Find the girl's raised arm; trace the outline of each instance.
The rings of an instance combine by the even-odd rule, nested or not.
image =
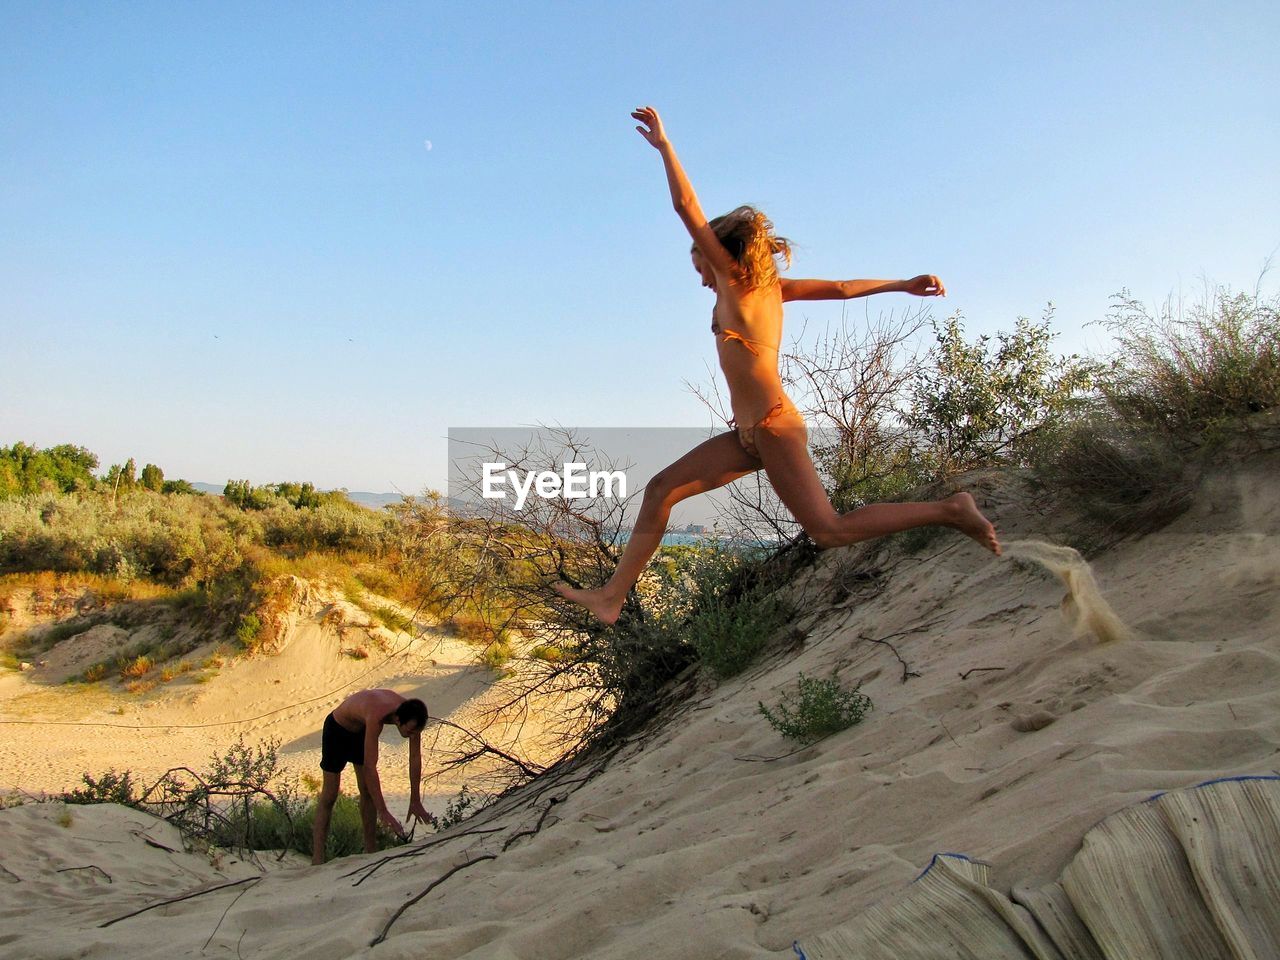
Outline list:
[[[695,192],[686,175],[665,132],[657,111],[651,107],[639,107],[630,115],[644,124],[635,128],[662,156],[674,207],[690,234],[700,253],[718,274],[727,278],[734,278],[737,268],[735,261],[709,226]]]
[[[936,275],[921,275],[908,280],[852,280],[838,281],[814,279],[781,279],[783,301],[802,300],[827,300],[850,299],[888,292],[903,292],[919,296],[945,296],[945,287]]]

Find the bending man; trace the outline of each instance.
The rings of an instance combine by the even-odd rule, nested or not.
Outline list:
[[[398,836],[405,837],[403,826],[388,810],[382,793],[377,767],[379,736],[384,725],[394,724],[401,736],[410,740],[409,773],[411,795],[408,816],[425,822],[430,818],[420,802],[421,756],[420,735],[428,716],[424,702],[419,699],[406,699],[388,689],[366,689],[350,695],[326,717],[323,725],[321,768],[323,772],[323,786],[318,798],[313,830],[313,864],[323,864],[332,811],[340,792],[341,773],[349,761],[354,767],[358,789],[365,852],[376,851],[376,826],[379,819]]]

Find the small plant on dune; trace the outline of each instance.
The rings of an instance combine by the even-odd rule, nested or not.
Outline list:
[[[187,661],[183,661],[177,664],[166,665],[160,672],[160,681],[164,683],[170,682],[185,673],[190,671],[192,665]]]
[[[471,792],[469,786],[464,783],[458,795],[446,803],[445,813],[436,821],[437,830],[445,830],[459,823],[478,812],[490,803],[493,798],[484,796]]]
[[[387,628],[399,632],[403,632],[411,630],[413,626],[413,620],[393,607],[382,605],[372,611],[373,615]]]
[[[242,616],[236,630],[236,637],[242,648],[251,652],[257,648],[262,629],[261,619],[255,614],[249,613]]]
[[[538,644],[531,649],[530,656],[534,659],[549,663],[559,663],[565,659],[565,651],[561,646],[553,644]]]
[[[153,669],[154,664],[151,658],[145,655],[138,655],[124,664],[121,668],[120,673],[121,678],[127,680],[142,678]]]
[[[489,644],[497,637],[497,631],[487,618],[479,615],[458,613],[450,619],[449,625],[455,635],[468,642]]]
[[[98,682],[106,677],[108,668],[106,663],[99,662],[91,665],[84,670],[83,674],[83,678],[86,683]]]
[[[485,646],[476,659],[480,664],[498,672],[503,672],[514,655],[514,651],[508,639],[504,636],[500,636]]]
[[[369,658],[370,654],[369,650],[364,645],[357,645],[353,647],[343,648],[342,653],[351,658],[357,660],[364,660]]]
[[[802,743],[810,743],[859,723],[873,706],[870,698],[858,690],[843,690],[836,678],[816,679],[800,674],[795,697],[786,692],[772,710],[759,702],[759,711],[776,731],[784,737]]]
[[[346,601],[359,608],[363,609],[365,604],[365,588],[358,578],[352,576],[344,580],[343,587],[343,596]]]
[[[138,788],[133,779],[131,771],[117,772],[114,768],[97,777],[85,772],[81,778],[83,786],[64,793],[60,799],[69,804],[86,804],[113,803],[135,807],[138,803]]]

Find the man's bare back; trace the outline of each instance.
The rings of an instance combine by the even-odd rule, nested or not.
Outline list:
[[[348,696],[333,712],[334,719],[345,729],[351,732],[363,732],[371,724],[381,728],[389,714],[398,708],[405,698],[391,690],[378,688],[362,690]]]

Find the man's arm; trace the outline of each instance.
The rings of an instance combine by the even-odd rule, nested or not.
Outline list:
[[[380,786],[380,781],[377,769],[380,725],[380,718],[365,717],[364,779],[366,788],[374,804],[380,820],[399,836],[405,835],[403,828],[397,819],[388,811]]]
[[[839,281],[815,279],[781,279],[783,301],[802,300],[844,300],[891,292],[902,292],[920,296],[945,296],[945,287],[936,275],[921,275],[908,280],[885,280],[859,279]]]
[[[421,822],[431,823],[433,819],[423,807],[420,799],[421,761],[420,730],[410,735],[409,756],[410,802],[407,820],[411,817],[417,819]]]

